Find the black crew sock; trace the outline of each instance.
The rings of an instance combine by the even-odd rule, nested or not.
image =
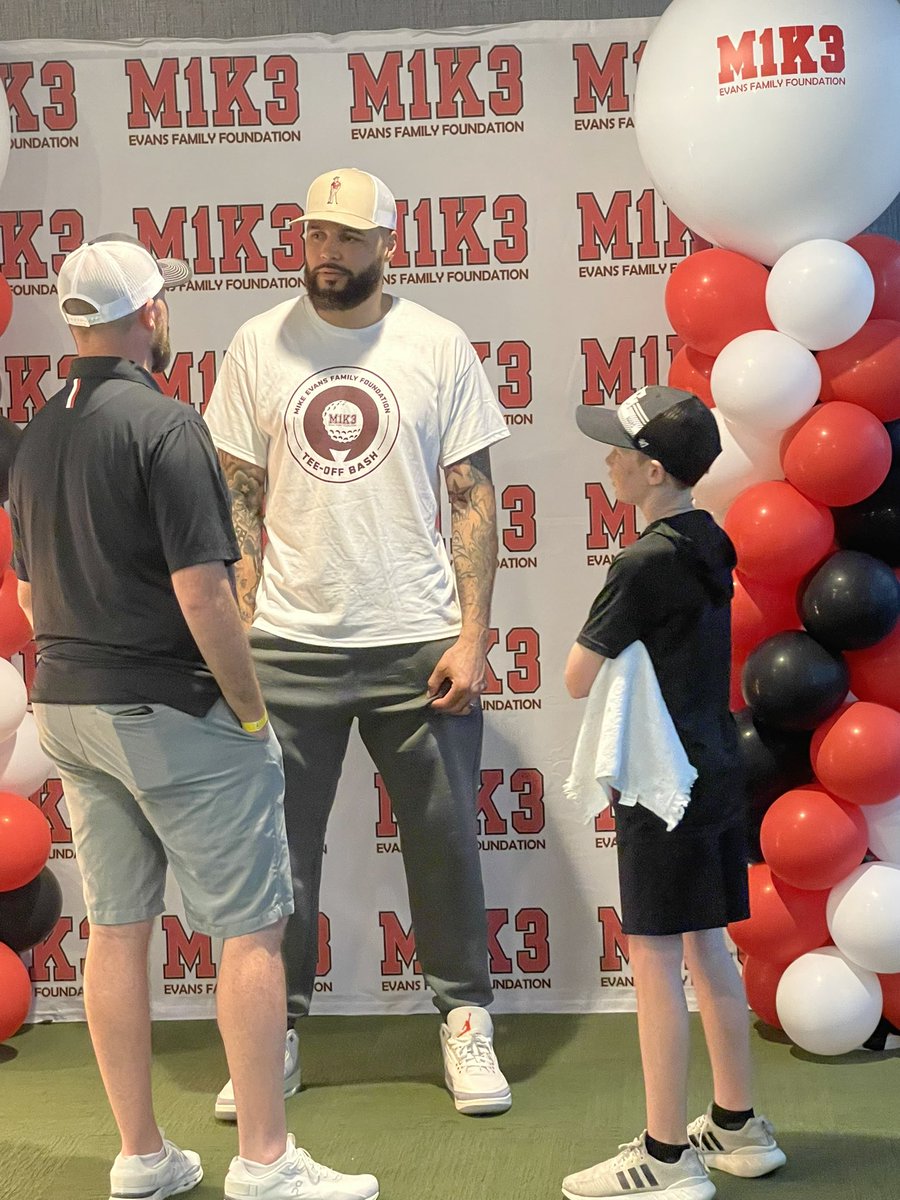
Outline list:
[[[648,1132],[645,1136],[645,1142],[648,1153],[653,1157],[663,1162],[670,1164],[677,1163],[683,1153],[690,1148],[687,1143],[678,1145],[663,1142],[656,1140]]]
[[[754,1117],[755,1113],[753,1108],[741,1111],[729,1110],[713,1102],[711,1110],[711,1118],[718,1127],[730,1131],[737,1131],[743,1128],[747,1121]]]

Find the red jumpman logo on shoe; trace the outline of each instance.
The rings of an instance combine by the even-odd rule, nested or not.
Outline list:
[[[468,1033],[472,1032],[471,1027],[471,1011],[467,1014],[467,1019],[465,1024],[457,1036],[461,1037]]]

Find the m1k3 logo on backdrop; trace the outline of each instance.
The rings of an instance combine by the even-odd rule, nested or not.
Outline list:
[[[599,960],[600,984],[602,988],[633,988],[634,978],[626,973],[629,960],[628,936],[622,930],[621,916],[617,908],[610,906],[600,906],[597,911],[600,933],[600,956]]]
[[[501,768],[481,768],[477,805],[479,845],[482,852],[535,850],[546,850],[546,840],[543,836],[546,824],[544,799],[545,787],[543,772],[533,767],[519,767],[508,771]],[[375,773],[374,780],[378,803],[378,814],[375,826],[376,854],[400,852],[399,832],[388,790],[380,774]]]
[[[533,396],[532,373],[532,348],[524,340],[510,339],[497,342],[472,341],[473,346],[491,382],[503,411],[507,426],[533,426],[534,417],[530,410]]]
[[[324,913],[320,911],[318,917],[318,951],[314,989],[315,993],[332,993],[334,988],[333,982],[327,978],[331,973],[333,964],[331,919]]]
[[[745,30],[737,37],[724,35],[717,38],[718,56],[718,88],[720,96],[802,86],[846,86],[846,59],[844,30],[839,25],[827,24],[817,27],[811,24]]]
[[[74,66],[68,61],[55,59],[42,62],[25,61],[0,63],[0,83],[4,86],[10,111],[11,129],[11,148],[17,150],[76,149],[80,142],[77,134],[78,112],[76,93],[76,76]]]
[[[190,931],[180,916],[173,914],[165,914],[160,919],[164,942],[164,950],[162,974],[164,995],[202,995],[214,993],[217,979],[217,966],[213,956],[211,939],[208,935]]]
[[[123,65],[127,91],[127,112],[128,144],[132,146],[191,146],[220,144],[297,142],[301,141],[299,65],[295,57],[283,53],[267,55],[167,57],[157,61],[140,58],[126,59]]]
[[[50,999],[73,999],[81,996],[85,949],[89,934],[89,924],[86,917],[79,920],[71,914],[64,914],[59,919],[50,934],[30,951],[31,960],[29,969],[35,997]]]
[[[572,51],[575,67],[574,130],[579,131],[605,132],[634,129],[633,100],[637,69],[646,44],[643,40],[635,46],[625,42],[614,42],[608,48],[602,62],[590,43],[573,44]]]
[[[524,907],[519,909],[495,908],[487,909],[489,966],[494,990],[548,990],[553,987],[550,975],[551,951],[548,913],[541,907]],[[381,974],[383,991],[422,991],[424,986],[421,976],[421,969],[415,954],[415,940],[411,925],[407,926],[394,911],[380,911],[378,917],[382,938]]]
[[[627,189],[616,190],[611,196],[601,197],[592,192],[577,192],[576,204],[579,217],[578,274],[580,278],[616,278],[634,276],[668,276],[683,257],[710,244],[695,235],[668,207],[653,188],[648,188],[639,194]]]
[[[396,440],[399,429],[399,405],[389,385],[377,375],[357,367],[327,368],[307,378],[296,390],[287,407],[284,420],[288,446],[293,457],[308,474],[329,483],[347,483],[371,473],[387,458]]]
[[[524,105],[523,63],[520,48],[507,43],[490,46],[445,46],[407,50],[392,50],[381,54],[354,52],[346,56],[351,85],[350,134],[352,140],[423,139],[462,136],[492,136],[524,133],[525,123],[521,116]]]
[[[387,284],[437,284],[471,282],[527,281],[530,269],[524,265],[528,256],[527,200],[517,192],[495,195],[425,197],[413,202],[404,198],[397,199],[397,245],[385,278]]]

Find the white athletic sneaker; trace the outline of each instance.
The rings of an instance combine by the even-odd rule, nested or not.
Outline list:
[[[379,1189],[378,1180],[370,1174],[354,1175],[342,1174],[313,1161],[306,1151],[296,1146],[293,1135],[288,1134],[286,1153],[262,1173],[250,1170],[243,1159],[235,1157],[232,1161],[224,1183],[225,1200],[324,1200],[377,1200]]]
[[[117,1156],[110,1172],[110,1200],[161,1200],[191,1190],[202,1180],[203,1172],[199,1155],[193,1151],[181,1149],[172,1142],[164,1138],[163,1143],[166,1154],[159,1164],[149,1167],[142,1163],[139,1156]]]
[[[453,1096],[458,1112],[475,1115],[504,1112],[511,1107],[511,1094],[509,1084],[500,1069],[493,1047],[493,1025],[488,1011],[480,1007],[459,1007],[450,1011],[440,1029],[446,1086]]]
[[[295,1029],[289,1029],[286,1035],[284,1065],[284,1098],[289,1098],[299,1091],[301,1083],[301,1067],[299,1055],[299,1040]],[[237,1120],[237,1115],[232,1081],[230,1077],[226,1084],[216,1097],[215,1106],[215,1117],[220,1120],[233,1122]]]
[[[643,1132],[637,1139],[620,1147],[620,1153],[614,1157],[564,1179],[562,1185],[562,1194],[570,1200],[603,1200],[634,1194],[641,1196],[664,1194],[667,1200],[711,1200],[716,1194],[716,1189],[694,1149],[685,1150],[677,1163],[669,1164],[652,1157],[646,1149],[645,1136]]]
[[[710,1107],[705,1114],[695,1119],[688,1127],[688,1136],[707,1168],[717,1169],[736,1176],[753,1179],[767,1174],[786,1164],[786,1156],[775,1140],[773,1126],[765,1116],[754,1116],[738,1131],[725,1130],[716,1125],[712,1119]]]

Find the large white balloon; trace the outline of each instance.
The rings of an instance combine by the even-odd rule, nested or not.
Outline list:
[[[900,121],[884,117],[900,111],[900,7],[895,0],[672,0],[649,38],[638,72],[635,121],[639,148],[646,167],[664,200],[692,229],[710,241],[772,264],[790,247],[813,238],[850,239],[874,221],[900,192]]]
[[[693,494],[696,507],[707,509],[717,517],[723,516],[727,508],[739,493],[753,484],[783,478],[779,455],[779,435],[772,435],[768,438],[759,438],[746,426],[729,424],[719,409],[714,409],[713,414],[719,428],[722,450],[709,471],[694,487]]]
[[[868,847],[879,860],[900,865],[900,796],[886,803],[878,805],[866,805],[862,809],[868,829]]]
[[[821,371],[813,354],[793,339],[778,331],[758,330],[740,336],[728,344],[717,357],[711,372],[711,391],[716,405],[727,420],[748,426],[764,436],[766,432],[787,430],[814,406],[821,388]]]
[[[830,1056],[843,1054],[861,1046],[873,1033],[881,1017],[883,1000],[881,986],[876,974],[849,963],[835,947],[825,947],[800,956],[787,967],[778,984],[776,995],[776,1011],[784,1030],[797,1045],[811,1053]]]
[[[767,281],[766,302],[769,315],[775,328],[795,339],[810,350],[823,350],[842,344],[856,334],[869,317],[874,303],[875,285],[872,272],[864,258],[848,244],[828,239],[817,239],[802,243],[786,252],[774,265]]]
[[[11,118],[4,87],[0,86],[0,185],[2,185],[7,166],[11,139]]]
[[[882,974],[900,973],[900,866],[882,862],[870,862],[860,866],[831,890],[827,903],[827,922],[833,941],[847,959],[860,967]]]
[[[32,714],[26,713],[16,733],[0,744],[0,791],[7,791],[28,797],[39,788],[53,771],[53,765],[40,746],[37,726]]]
[[[0,659],[0,742],[6,741],[19,727],[27,712],[27,692],[23,679],[16,669],[5,659]]]

